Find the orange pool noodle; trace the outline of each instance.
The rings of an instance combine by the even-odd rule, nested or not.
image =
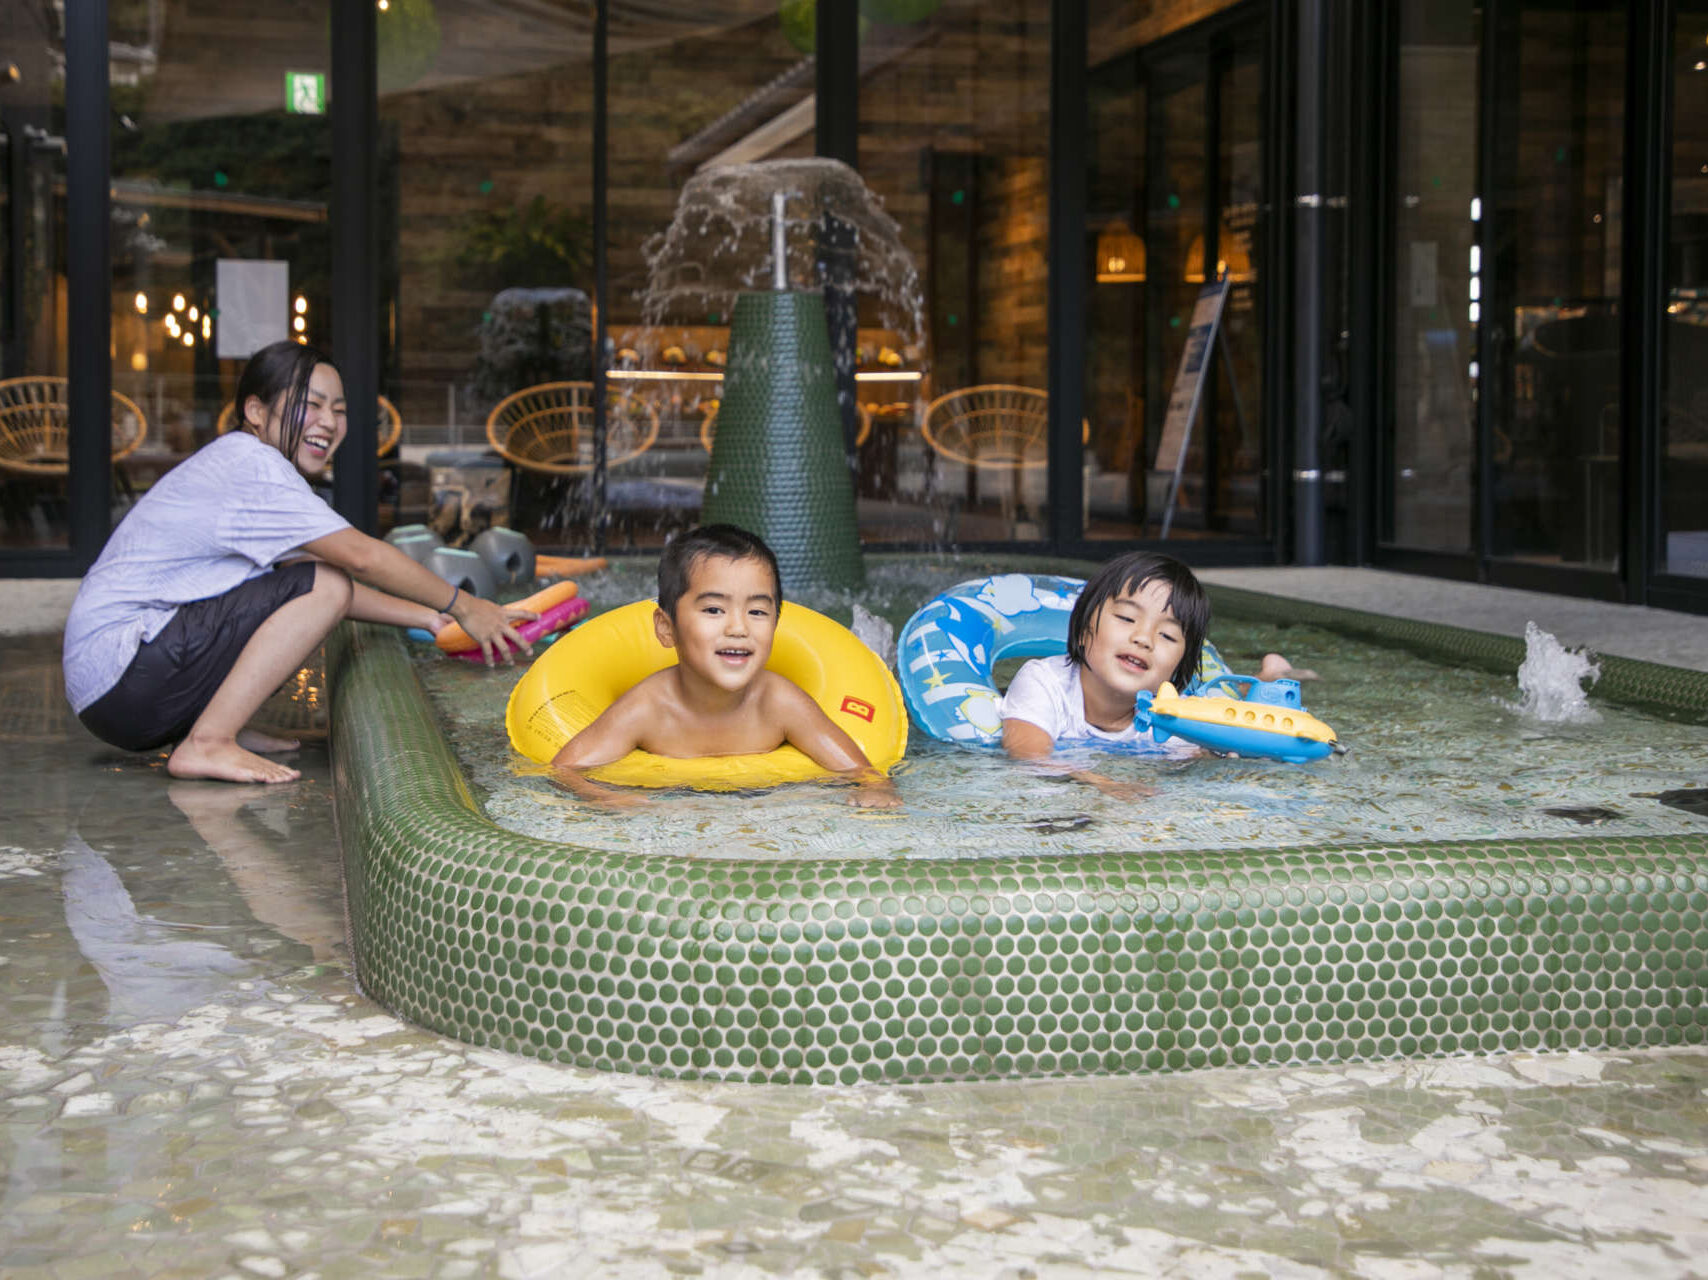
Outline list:
[[[555,606],[575,597],[580,590],[574,581],[562,581],[554,583],[524,600],[516,602],[519,606],[540,614]],[[459,624],[453,622],[438,633],[434,642],[440,649],[448,653],[463,652],[477,647],[474,641]]]
[[[562,578],[595,572],[607,568],[608,562],[605,557],[585,558],[576,558],[545,555],[536,555],[535,574],[542,578]]]

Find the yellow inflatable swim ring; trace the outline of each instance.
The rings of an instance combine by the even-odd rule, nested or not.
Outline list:
[[[532,760],[548,764],[563,745],[634,684],[675,662],[674,651],[660,646],[653,627],[654,601],[640,601],[592,618],[557,641],[535,661],[514,688],[507,707],[506,724],[512,746]],[[843,626],[809,608],[786,602],[782,607],[768,668],[791,680],[812,696],[829,718],[851,736],[874,766],[885,771],[906,754],[907,718],[898,684],[878,656]],[[800,750],[787,745],[766,753],[715,757],[676,758],[635,751],[611,764],[589,771],[591,778],[614,785],[739,790],[821,778],[827,773]]]

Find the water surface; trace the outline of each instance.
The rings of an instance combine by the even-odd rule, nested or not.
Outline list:
[[[1668,835],[1702,830],[1703,819],[1652,798],[1662,792],[1708,786],[1708,752],[1702,728],[1599,702],[1596,722],[1548,724],[1519,712],[1518,675],[1446,666],[1316,628],[1231,621],[1213,622],[1211,636],[1235,670],[1251,670],[1271,648],[1321,675],[1304,687],[1307,708],[1335,728],[1348,753],[1305,765],[1201,755],[1186,760],[1077,751],[1058,756],[1118,779],[1155,786],[1158,794],[1142,800],[1114,799],[1053,769],[1016,764],[994,751],[952,747],[912,733],[908,757],[894,772],[906,809],[900,813],[852,809],[837,784],[806,784],[740,795],[654,792],[650,805],[615,816],[567,795],[509,747],[503,728],[504,705],[519,670],[494,672],[424,654],[419,669],[489,817],[508,829],[538,838],[612,850],[729,858],[868,857],[970,858],[1040,852],[1075,854],[1316,844],[1339,845],[1534,836],[1577,837],[1593,829],[1620,835]],[[897,628],[934,592],[999,567],[971,557],[933,561],[876,560],[858,601]],[[582,583],[595,612],[652,596],[652,561],[626,561]],[[801,601],[848,624],[854,598],[807,594]]]

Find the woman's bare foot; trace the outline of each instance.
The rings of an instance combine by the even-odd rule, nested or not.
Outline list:
[[[168,773],[177,778],[205,778],[244,783],[284,783],[300,778],[300,771],[266,759],[242,747],[234,740],[201,740],[191,737],[180,742],[169,758],[167,765]]]
[[[237,733],[236,740],[238,746],[248,751],[260,753],[275,753],[296,750],[301,744],[299,739],[277,737],[252,728],[247,727]]]

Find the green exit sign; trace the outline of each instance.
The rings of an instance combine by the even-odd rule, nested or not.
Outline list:
[[[326,75],[316,72],[304,72],[286,71],[285,76],[285,104],[287,113],[323,115],[327,112]]]

